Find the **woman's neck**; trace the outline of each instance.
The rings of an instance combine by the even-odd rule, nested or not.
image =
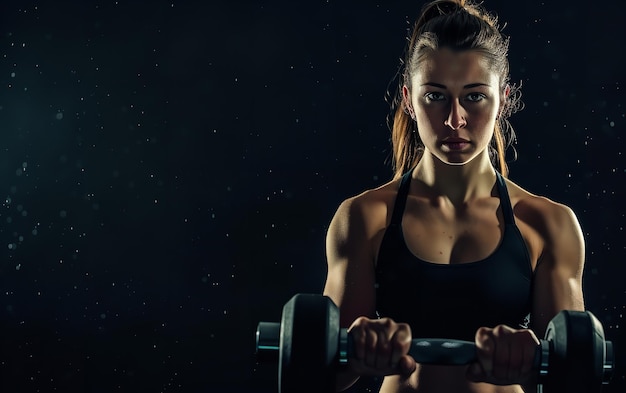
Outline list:
[[[413,172],[413,178],[419,180],[431,197],[448,199],[454,206],[460,206],[473,199],[491,196],[496,177],[495,171],[489,159],[487,150],[466,164],[458,165],[452,165],[444,163],[433,155],[426,151]]]

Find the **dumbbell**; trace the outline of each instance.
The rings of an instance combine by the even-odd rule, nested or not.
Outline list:
[[[278,361],[278,385],[280,393],[334,392],[335,374],[339,368],[347,363],[352,354],[352,345],[347,329],[340,329],[338,308],[329,297],[315,294],[297,294],[283,306],[281,322],[259,322],[256,333],[256,353],[259,361]],[[608,384],[614,369],[613,343],[605,340],[603,326],[590,311],[561,311],[550,321],[544,339],[540,341],[535,358],[535,368],[538,374],[539,392],[597,393],[601,391],[602,385]],[[435,339],[413,339],[409,353],[419,364],[458,365],[468,364],[476,360],[476,348],[473,342],[457,340]]]

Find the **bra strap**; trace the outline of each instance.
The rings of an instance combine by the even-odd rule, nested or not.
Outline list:
[[[496,172],[498,192],[500,198],[500,202],[502,209],[503,217],[504,215],[505,224],[510,224],[515,225],[514,215],[509,195],[504,178],[497,170]]]
[[[410,187],[410,182],[412,174],[412,169],[402,176],[395,202],[391,220],[390,225],[394,226],[400,224],[402,220],[402,216],[405,209],[407,199]]]

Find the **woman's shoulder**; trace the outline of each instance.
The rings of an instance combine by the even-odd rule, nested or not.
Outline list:
[[[511,201],[516,217],[522,219],[533,226],[538,229],[542,229],[541,232],[557,232],[567,226],[578,226],[578,221],[574,212],[570,207],[565,204],[553,200],[545,196],[535,194],[525,189],[507,178],[506,182]]]
[[[340,208],[357,211],[361,210],[368,211],[373,208],[380,207],[380,205],[384,205],[388,206],[394,202],[397,194],[399,183],[399,179],[394,179],[375,188],[365,190],[356,195],[350,197],[346,199],[341,203]]]
[[[356,224],[372,228],[386,225],[387,217],[391,212],[396,197],[399,184],[399,178],[388,182],[375,188],[365,190],[358,194],[350,197],[342,201],[338,208],[333,221]]]

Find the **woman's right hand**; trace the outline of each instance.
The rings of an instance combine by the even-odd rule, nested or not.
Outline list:
[[[359,317],[353,322],[348,331],[352,338],[354,345],[354,355],[349,361],[350,368],[359,375],[379,376],[394,375],[410,375],[416,370],[416,361],[408,355],[412,338],[410,326],[404,323],[397,323],[388,318],[376,319],[369,319],[365,317]]]

